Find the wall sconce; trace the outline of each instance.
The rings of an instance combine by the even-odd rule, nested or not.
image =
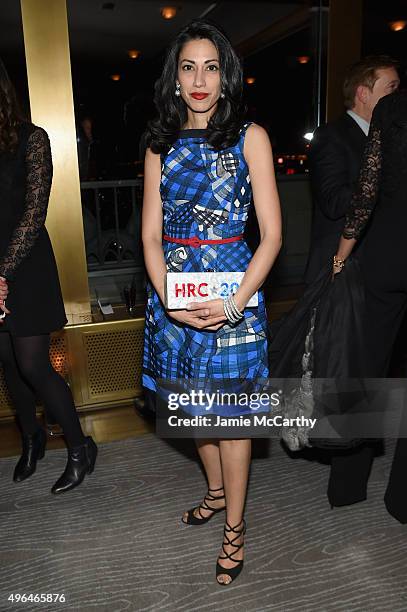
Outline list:
[[[111,80],[116,81],[120,81],[121,76],[119,75],[121,74],[114,74],[110,76]]]
[[[253,85],[254,84],[256,80],[255,77],[247,77],[246,79],[246,83],[249,85]]]
[[[405,29],[407,25],[407,21],[403,20],[398,20],[400,21],[394,21],[389,23],[389,26],[391,30],[395,32],[404,30]]]
[[[298,58],[297,56],[297,61],[301,64],[305,64],[309,63],[310,59],[310,57],[308,56],[299,56]]]
[[[130,59],[137,59],[139,56],[141,51],[133,49],[128,51],[128,55]]]
[[[176,16],[177,10],[177,8],[173,6],[166,6],[168,7],[163,7],[161,10],[161,14],[164,19],[168,20],[172,19]]]

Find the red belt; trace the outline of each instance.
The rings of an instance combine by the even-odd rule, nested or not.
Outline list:
[[[174,238],[164,234],[163,239],[169,242],[171,242],[186,245],[196,248],[202,245],[207,244],[218,244],[229,243],[241,240],[245,237],[242,235],[221,239],[201,239],[196,236],[189,238]]]

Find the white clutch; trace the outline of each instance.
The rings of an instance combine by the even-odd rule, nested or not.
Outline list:
[[[185,272],[181,273],[169,272],[166,276],[165,288],[166,308],[171,309],[182,309],[186,307],[188,303],[195,302],[203,302],[214,299],[225,299],[230,295],[236,293],[245,272]],[[258,292],[252,295],[246,306],[258,307]]]

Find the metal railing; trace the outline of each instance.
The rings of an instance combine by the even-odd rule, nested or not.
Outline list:
[[[139,297],[144,295],[145,275],[141,237],[141,218],[143,179],[139,178],[132,180],[123,180],[82,182],[81,187],[85,237],[89,282],[92,295],[101,296],[113,302],[122,302],[124,287],[135,283]],[[277,180],[282,208],[284,233],[283,248],[273,269],[273,280],[280,284],[294,284],[302,282],[308,251],[312,207],[308,182],[308,174],[291,176],[278,175]]]
[[[141,213],[143,181],[142,177],[130,180],[89,181],[81,183],[81,189],[85,242],[88,271],[107,270],[119,268],[137,268],[143,265],[141,241]]]

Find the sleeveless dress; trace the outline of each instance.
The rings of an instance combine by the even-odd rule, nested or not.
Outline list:
[[[152,285],[148,283],[142,382],[143,386],[152,391],[158,391],[158,381],[186,381],[200,388],[226,388],[226,381],[252,381],[255,388],[258,381],[268,377],[267,320],[263,293],[259,291],[258,307],[246,307],[243,320],[234,325],[226,323],[217,331],[200,330],[178,322],[169,317]],[[249,123],[241,128],[238,143],[219,152],[206,142],[204,129],[182,130],[167,155],[163,156],[160,190],[163,206],[163,218],[164,234],[176,238],[225,239],[243,234],[251,202],[252,192],[248,167],[243,154],[244,139]],[[244,240],[221,244],[207,244],[196,247],[163,241],[163,249],[168,272],[245,271],[251,259],[252,253]],[[182,409],[191,414],[204,413],[204,409],[189,406]],[[250,411],[236,405],[228,414],[243,414]]]
[[[41,128],[25,122],[18,125],[18,143],[14,153],[0,153],[0,196],[1,212],[0,235],[0,275],[7,279],[9,286],[9,294],[6,301],[6,305],[10,311],[0,326],[0,332],[8,332],[15,336],[31,336],[45,334],[61,329],[67,323],[54,254],[45,224],[52,178],[52,162],[50,145],[47,133]]]

